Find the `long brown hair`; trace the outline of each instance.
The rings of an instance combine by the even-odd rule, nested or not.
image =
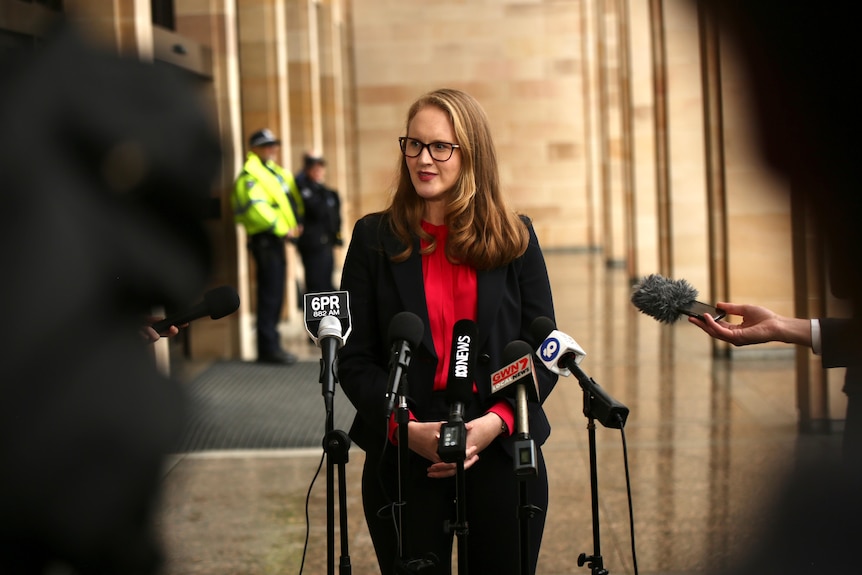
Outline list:
[[[478,269],[490,269],[507,264],[525,252],[529,241],[527,228],[515,213],[508,208],[501,192],[496,153],[485,112],[477,101],[465,92],[453,89],[439,89],[423,95],[409,108],[405,131],[416,114],[426,106],[436,106],[447,113],[453,125],[461,157],[461,172],[454,186],[447,192],[444,221],[449,230],[446,251],[447,258],[452,262],[466,264]],[[398,181],[390,203],[384,212],[388,215],[393,232],[407,248],[392,258],[396,261],[405,261],[413,251],[413,237],[418,236],[432,243],[423,252],[430,252],[436,249],[434,239],[420,228],[425,202],[415,191],[405,159],[401,158]]]

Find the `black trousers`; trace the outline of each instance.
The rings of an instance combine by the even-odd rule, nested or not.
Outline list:
[[[257,299],[256,322],[258,355],[262,356],[274,354],[282,349],[278,326],[283,308],[287,267],[284,239],[269,233],[260,233],[250,237],[249,248],[256,262]]]
[[[456,478],[432,479],[426,476],[430,462],[412,452],[405,475],[406,485],[403,532],[403,557],[399,553],[396,520],[390,502],[398,500],[398,480],[397,447],[389,444],[380,459],[379,453],[367,453],[362,478],[362,489],[365,517],[376,552],[381,574],[412,573],[402,567],[408,560],[419,560],[432,556],[436,557],[438,566],[418,573],[451,574],[453,534],[446,531],[446,524],[456,520]],[[514,473],[514,462],[498,440],[481,453],[476,464],[465,471],[466,487],[466,519],[470,529],[466,537],[469,572],[477,574],[520,575],[520,525],[518,515],[520,484]],[[541,450],[537,449],[538,476],[527,478],[527,501],[540,509],[529,521],[528,537],[531,573],[535,573],[548,503],[548,488],[546,470]]]
[[[312,250],[308,249],[301,250],[301,257],[303,264],[305,276],[305,293],[311,293],[328,292],[336,290],[333,284],[334,258],[332,246],[324,246],[319,249]]]

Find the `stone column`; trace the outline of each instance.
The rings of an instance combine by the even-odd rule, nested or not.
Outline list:
[[[239,77],[243,155],[247,149],[248,136],[258,129],[269,127],[282,140],[281,155],[278,161],[284,168],[292,171],[295,164],[293,142],[288,63],[291,40],[289,35],[287,6],[283,0],[245,0],[236,4],[239,34],[238,39]],[[297,316],[297,270],[299,262],[293,247],[287,246],[288,268],[285,303],[283,318],[290,319]],[[253,299],[254,287],[250,287],[250,299]],[[253,273],[248,283],[253,286]]]
[[[152,16],[149,0],[66,0],[63,5],[70,21],[78,25],[84,30],[87,37],[114,49],[120,54],[148,61],[153,60]]]
[[[320,49],[318,37],[318,3],[314,0],[287,0],[286,34],[289,46],[286,69],[289,80],[290,106],[289,110],[290,136],[293,153],[290,163],[297,172],[301,167],[301,156],[305,150],[316,150],[322,153],[323,142],[321,114]]]
[[[201,98],[210,109],[213,123],[218,128],[223,152],[223,161],[213,189],[213,196],[218,206],[218,212],[207,224],[212,245],[214,270],[210,282],[213,286],[230,285],[236,288],[240,296],[240,309],[235,313],[216,322],[202,322],[200,326],[196,325],[189,342],[189,352],[192,358],[254,358],[255,351],[252,327],[249,284],[248,261],[244,230],[234,223],[230,199],[234,179],[242,167],[245,136],[242,130],[241,118],[238,51],[237,16],[234,2],[230,0],[174,0],[176,33],[205,47],[210,58],[209,77],[201,80]]]

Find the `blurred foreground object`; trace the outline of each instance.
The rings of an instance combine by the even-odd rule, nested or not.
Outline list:
[[[158,375],[139,333],[142,319],[154,305],[181,305],[201,294],[209,271],[209,246],[201,220],[220,159],[219,142],[192,91],[174,72],[94,50],[65,28],[38,51],[15,54],[0,63],[0,193],[3,206],[0,230],[0,268],[5,276],[0,289],[7,329],[0,351],[0,567],[0,572],[42,573],[54,567],[76,573],[155,573],[160,560],[152,526],[164,455],[172,449],[181,430],[185,399],[178,385]]]

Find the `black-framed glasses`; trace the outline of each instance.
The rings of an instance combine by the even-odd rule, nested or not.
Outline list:
[[[398,137],[399,143],[403,155],[409,158],[414,158],[418,156],[422,153],[423,149],[427,148],[432,158],[437,161],[444,162],[449,160],[453,154],[455,149],[460,145],[446,142],[431,142],[427,144],[415,139],[407,137]]]

